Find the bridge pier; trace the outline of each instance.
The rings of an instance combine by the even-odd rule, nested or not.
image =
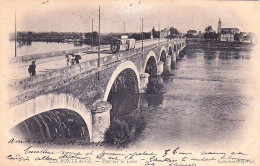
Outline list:
[[[179,59],[179,55],[180,51],[178,48],[176,51],[176,59],[178,60]]]
[[[164,68],[164,74],[169,74],[171,71],[171,67],[172,57],[173,56],[169,55],[166,57],[166,64],[164,66],[165,70]]]
[[[108,129],[110,125],[110,110],[112,109],[112,105],[108,102],[100,100],[98,100],[93,104],[91,108],[92,116],[92,135],[91,142],[95,142],[104,141],[104,136],[106,129]]]
[[[143,94],[140,94],[139,96],[139,100],[138,107],[141,108],[147,108],[149,106],[148,101],[146,95],[145,98]]]
[[[180,53],[179,49],[175,51],[177,52],[176,53],[177,57],[179,56],[179,51]]]
[[[159,61],[157,67],[157,75],[161,75],[163,73],[164,69],[164,62],[163,61]]]
[[[171,68],[174,69],[175,69],[176,65],[176,58],[177,56],[175,52],[174,51],[172,57]]]
[[[149,79],[150,74],[146,73],[141,73],[140,76],[140,93],[146,93],[147,83],[148,85]]]

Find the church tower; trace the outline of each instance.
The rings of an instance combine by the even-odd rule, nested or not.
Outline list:
[[[221,31],[222,23],[220,17],[219,19],[217,32],[218,33],[222,32]]]

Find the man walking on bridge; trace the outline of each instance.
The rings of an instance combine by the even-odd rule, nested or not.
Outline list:
[[[74,59],[77,64],[79,64],[79,59],[80,61],[81,57],[80,55],[75,55],[75,58]]]
[[[35,76],[36,74],[36,67],[35,60],[34,62],[33,60],[31,65],[29,65],[28,71],[30,75],[31,76]]]
[[[69,64],[73,63],[71,62],[72,60],[71,54],[67,54],[66,57],[67,63],[67,67],[71,65]]]

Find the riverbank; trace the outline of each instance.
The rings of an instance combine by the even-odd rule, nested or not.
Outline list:
[[[186,46],[189,48],[195,48],[202,49],[206,48],[217,49],[250,49],[255,45],[250,43],[234,42],[223,42],[215,40],[208,40],[201,38],[187,38],[186,41]]]

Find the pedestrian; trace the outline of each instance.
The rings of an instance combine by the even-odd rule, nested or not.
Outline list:
[[[37,61],[32,61],[31,65],[29,65],[28,71],[30,75],[31,76],[35,76],[36,74],[36,66],[35,62]]]
[[[81,57],[80,55],[75,55],[75,59],[74,59],[77,64],[79,64],[79,59],[80,61]]]
[[[72,59],[70,54],[68,54],[66,55],[67,63],[67,68],[71,63],[71,61]]]
[[[116,44],[117,46],[116,53],[118,53],[120,49],[120,42],[122,41],[118,40],[117,40]]]
[[[74,53],[70,54],[72,55],[71,60],[71,62],[70,60],[72,67],[74,64],[75,58],[75,54]]]

